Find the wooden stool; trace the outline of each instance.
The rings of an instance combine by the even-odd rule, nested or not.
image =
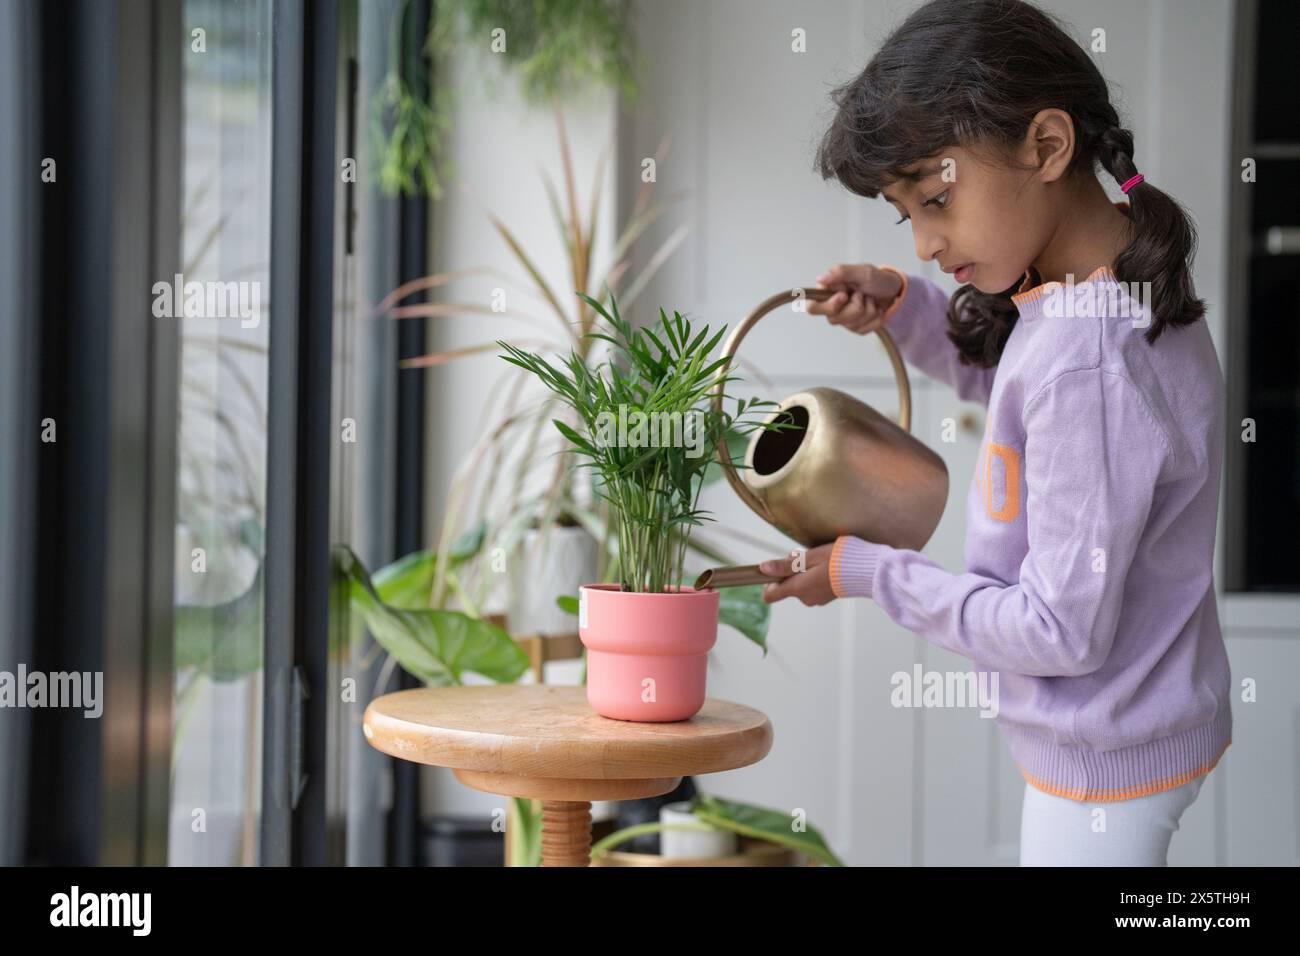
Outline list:
[[[640,723],[603,718],[591,709],[583,686],[495,684],[412,689],[388,694],[371,701],[364,714],[363,731],[370,744],[386,754],[418,763],[449,767],[466,786],[489,793],[542,800],[542,866],[586,866],[590,864],[592,800],[628,800],[660,795],[674,791],[683,777],[740,768],[761,760],[770,750],[774,733],[765,714],[745,706],[710,698],[693,718],[680,722]]]

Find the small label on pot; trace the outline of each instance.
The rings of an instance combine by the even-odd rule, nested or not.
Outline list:
[[[579,616],[579,624],[580,628],[585,628],[588,626],[587,607],[587,593],[585,588],[580,589]]]

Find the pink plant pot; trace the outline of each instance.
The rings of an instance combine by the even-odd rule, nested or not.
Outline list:
[[[689,587],[662,594],[621,591],[619,584],[593,584],[580,587],[579,636],[587,651],[587,699],[594,710],[605,717],[629,721],[654,722],[686,720],[700,711],[705,699],[708,652],[716,643],[721,593],[715,590],[697,591]]]

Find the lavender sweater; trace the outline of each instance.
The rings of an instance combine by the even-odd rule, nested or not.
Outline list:
[[[921,553],[845,536],[836,540],[829,565],[836,595],[871,597],[896,623],[998,675],[998,724],[1026,781],[1043,791],[1080,801],[1116,801],[1177,787],[1212,769],[1231,741],[1230,672],[1217,614],[1212,574],[1224,425],[1224,382],[1206,322],[1164,331],[1153,347],[1145,341],[1144,297],[1103,267],[1072,287],[1022,284],[1014,299],[1020,314],[996,369],[963,365],[945,333],[948,294],[921,276],[903,275],[904,289],[887,314],[888,328],[909,363],[952,386],[962,399],[988,404],[986,427],[967,503],[966,572],[952,574]]]

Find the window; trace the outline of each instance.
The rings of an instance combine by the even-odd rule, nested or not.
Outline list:
[[[1300,74],[1295,70],[1293,47],[1300,30],[1300,7],[1282,0],[1250,0],[1238,6],[1237,87],[1235,91],[1232,166],[1243,173],[1234,181],[1231,200],[1230,273],[1230,367],[1224,370],[1228,388],[1227,449],[1227,590],[1300,592],[1300,554],[1294,546],[1300,534],[1300,142]]]

